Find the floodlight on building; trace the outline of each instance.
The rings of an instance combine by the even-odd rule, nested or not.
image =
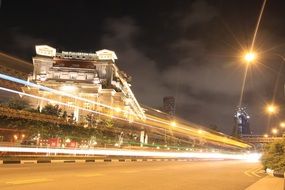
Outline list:
[[[64,85],[60,87],[60,90],[66,92],[73,92],[77,90],[77,87],[72,85]]]

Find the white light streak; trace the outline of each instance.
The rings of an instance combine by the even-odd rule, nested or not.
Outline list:
[[[88,109],[74,105],[67,103],[62,102],[55,100],[50,99],[38,96],[26,93],[14,90],[2,87],[0,87],[0,91],[1,90],[26,96],[37,99],[49,102],[51,102],[51,101],[56,104],[67,106],[79,109],[80,110],[87,111],[93,113],[94,113],[108,117],[112,118],[129,122],[129,120],[124,118],[119,117],[112,115],[107,114],[97,111]],[[143,123],[138,122],[134,121],[132,122],[134,123],[148,127],[153,127],[157,128],[157,127]]]
[[[50,148],[39,148],[17,147],[8,147],[2,146],[0,148],[0,152],[6,152],[29,153],[38,153],[59,154],[82,155],[98,155],[107,156],[105,155],[112,156],[126,156],[149,157],[153,157],[176,158],[186,158],[209,159],[214,159],[212,160],[221,159],[225,159],[242,160],[246,161],[251,160],[258,160],[260,157],[262,155],[257,153],[239,154],[213,153],[211,152],[190,152],[192,153],[186,152],[173,152],[151,151],[136,150],[118,149],[98,149],[100,148],[94,149],[72,149]]]
[[[104,107],[112,110],[117,111],[117,108],[104,104],[94,101],[84,98],[68,93],[50,88],[27,81],[10,76],[3,74],[0,73],[0,78],[21,84],[28,86],[29,86],[46,91],[62,96],[64,96],[72,98],[86,102]],[[155,119],[147,117],[149,118],[146,119],[150,120],[164,124],[168,124],[169,123],[165,122]],[[136,114],[123,110],[120,111],[122,112],[131,115],[132,115],[136,116]]]
[[[46,91],[62,96],[64,96],[72,98],[83,101],[87,102],[104,107],[105,107],[109,109],[116,110],[116,108],[111,106],[94,101],[84,98],[61,91],[46,87],[46,86],[39,85],[28,81],[23,80],[10,76],[4,74],[0,74],[0,78],[14,82],[29,86]],[[126,112],[129,114],[131,113]]]
[[[22,80],[14,77],[3,74],[0,73],[0,78],[25,85],[37,88],[38,89],[44,90],[62,96],[70,97],[79,100],[94,104],[111,109],[116,111],[119,110],[115,107],[110,106],[90,100],[85,98],[79,97],[75,95],[50,88],[40,85],[27,81]],[[100,112],[73,105],[67,104],[66,103],[55,100],[37,96],[17,91],[1,87],[0,90],[8,91],[14,93],[16,93],[20,95],[24,95],[49,102],[52,101],[57,104],[63,105],[71,107],[90,112],[95,113],[109,117],[114,118],[125,121],[129,121],[127,119],[115,116]],[[191,132],[195,133],[192,135],[196,136],[200,134],[195,129],[187,127],[181,127],[177,126],[176,129],[177,130],[181,129],[185,131]],[[163,124],[169,126],[169,121],[162,119],[161,120],[153,118],[149,116],[145,119],[152,121]],[[134,123],[153,128],[153,127],[158,128],[162,128],[153,125],[149,125],[145,123],[134,121],[132,122]],[[134,114],[124,110],[120,110],[123,112],[129,114],[136,115]]]

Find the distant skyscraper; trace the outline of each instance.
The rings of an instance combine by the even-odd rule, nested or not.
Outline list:
[[[163,111],[171,115],[175,115],[175,98],[172,96],[167,96],[163,98]]]
[[[245,134],[251,134],[249,123],[250,116],[247,114],[246,109],[247,108],[243,108],[239,107],[236,112],[234,116],[235,122],[234,130],[233,131],[233,135],[237,137],[240,137]]]

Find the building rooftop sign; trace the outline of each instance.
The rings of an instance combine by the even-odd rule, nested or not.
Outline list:
[[[96,51],[97,57],[98,55],[99,60],[112,60],[114,63],[115,61],[117,58],[117,57],[114,51],[106,50],[108,49],[104,49],[102,50]]]
[[[47,56],[52,57],[54,57],[56,54],[56,49],[51,47],[47,45],[38,45],[34,48],[36,49],[36,53],[39,55]]]
[[[70,52],[62,51],[61,55],[65,58],[74,59],[81,59],[92,60],[97,59],[97,55],[95,53],[91,53],[75,52]]]

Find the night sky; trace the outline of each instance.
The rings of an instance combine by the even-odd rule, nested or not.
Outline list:
[[[34,48],[35,44],[46,44],[61,50],[70,51],[94,52],[100,49],[109,49],[115,51],[119,59],[117,63],[121,69],[125,71],[133,77],[132,88],[140,103],[157,108],[161,108],[163,96],[174,96],[176,100],[176,114],[190,121],[205,125],[217,125],[221,131],[231,134],[234,123],[233,115],[238,104],[243,74],[245,67],[241,60],[241,53],[250,46],[258,16],[262,4],[262,0],[219,0],[171,1],[161,0],[151,1],[143,0],[122,1],[118,0],[110,1],[106,0],[102,1],[44,1],[2,0],[0,11],[0,50],[7,53],[29,61],[35,53]],[[255,134],[262,134],[266,131],[268,118],[264,112],[264,105],[272,99],[278,73],[281,73],[276,92],[276,103],[283,106],[280,113],[271,120],[273,125],[285,118],[284,113],[285,98],[284,93],[285,70],[279,70],[282,63],[281,59],[275,56],[275,52],[285,56],[285,0],[269,0],[266,5],[256,42],[255,48],[260,54],[257,63],[250,68],[247,80],[243,103],[251,117],[251,128]]]

